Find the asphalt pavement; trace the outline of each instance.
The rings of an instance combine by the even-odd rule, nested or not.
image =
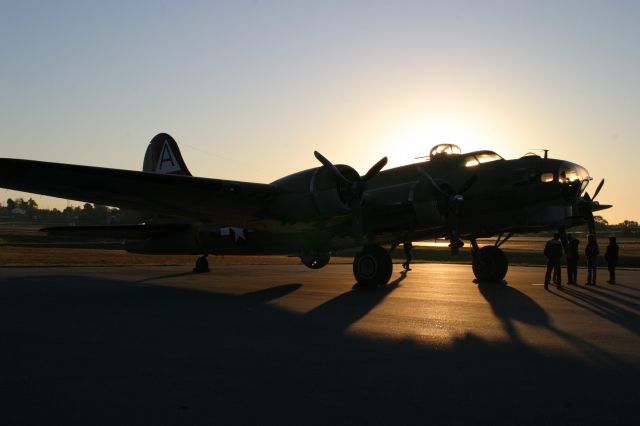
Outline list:
[[[0,424],[144,424],[576,424],[637,424],[640,395],[640,271],[618,271],[618,285],[605,284],[607,270],[601,270],[599,286],[586,287],[580,270],[581,285],[544,291],[542,267],[510,267],[505,284],[476,284],[469,265],[419,264],[405,276],[396,270],[388,287],[372,289],[355,286],[350,265],[330,265],[318,271],[299,266],[213,265],[211,274],[193,274],[180,267],[0,268]]]

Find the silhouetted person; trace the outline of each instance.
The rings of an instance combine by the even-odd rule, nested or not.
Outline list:
[[[412,253],[411,253],[413,246],[412,247],[412,242],[405,242],[403,245],[404,250],[405,254],[406,260],[402,265],[405,271],[411,271],[410,264],[412,260]]]
[[[561,289],[561,260],[563,253],[562,245],[559,239],[559,234],[555,233],[552,239],[547,242],[545,246],[544,253],[548,260],[544,284],[545,289],[547,289],[550,282],[552,270],[553,272],[553,279],[556,284],[557,288]]]
[[[577,284],[577,269],[579,258],[579,240],[572,235],[569,235],[569,240],[567,258],[568,284]]]
[[[597,258],[599,254],[599,249],[594,235],[588,235],[588,242],[585,248],[585,255],[587,259],[587,285],[596,285]]]
[[[610,278],[607,282],[611,284],[615,284],[615,270],[618,260],[619,247],[616,241],[616,237],[612,235],[609,239],[609,244],[606,249],[605,255],[604,257],[607,262]]]

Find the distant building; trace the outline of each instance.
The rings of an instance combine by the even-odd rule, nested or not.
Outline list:
[[[19,207],[15,207],[11,212],[12,215],[19,215],[23,216],[26,214],[26,210],[23,209]]]

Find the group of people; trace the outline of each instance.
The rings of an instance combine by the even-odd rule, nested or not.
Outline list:
[[[562,288],[561,279],[561,260],[565,250],[560,239],[560,234],[556,233],[553,238],[546,243],[544,253],[548,260],[544,283],[545,288],[547,290],[552,278],[557,288]],[[597,258],[600,253],[596,239],[594,235],[589,235],[587,244],[585,248],[585,256],[587,260],[587,285],[596,285],[597,265]],[[569,235],[566,250],[567,260],[568,284],[577,284],[577,269],[579,258],[579,240],[572,235]],[[615,236],[611,236],[604,256],[609,270],[610,278],[607,282],[610,284],[615,284],[615,270],[618,259],[619,248]]]

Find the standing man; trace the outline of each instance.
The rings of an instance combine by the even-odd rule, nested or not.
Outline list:
[[[616,241],[616,236],[610,236],[609,239],[609,245],[608,245],[604,256],[609,270],[610,278],[607,282],[611,284],[615,284],[615,270],[617,263],[618,259],[619,247]]]
[[[562,289],[561,280],[561,260],[563,253],[562,245],[559,239],[559,233],[555,233],[552,239],[547,242],[545,246],[544,253],[548,260],[544,284],[545,290],[548,290],[552,272],[553,270],[553,279],[558,289]]]
[[[579,240],[571,234],[569,236],[569,240],[567,257],[567,261],[568,283],[573,285],[577,284],[577,268],[579,257]]]
[[[597,259],[598,254],[599,256],[599,249],[594,235],[588,235],[588,242],[585,248],[585,255],[587,259],[587,285],[596,285]]]
[[[405,271],[406,272],[411,271],[410,264],[412,260],[412,256],[411,252],[413,247],[412,242],[408,241],[403,244],[406,260],[402,265]]]

